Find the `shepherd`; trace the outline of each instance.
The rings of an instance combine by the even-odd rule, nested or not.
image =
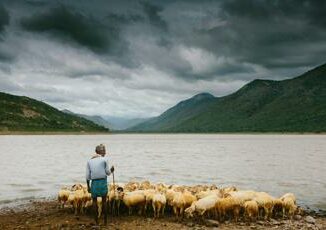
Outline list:
[[[97,197],[102,197],[102,208],[104,219],[104,225],[107,225],[107,209],[106,204],[107,204],[106,200],[108,192],[107,180],[107,176],[114,172],[114,165],[109,170],[108,158],[104,156],[106,155],[105,145],[101,144],[97,146],[95,150],[96,154],[87,162],[86,173],[86,177],[88,192],[90,192],[92,197],[93,203],[94,216],[96,224],[98,224],[98,216]]]

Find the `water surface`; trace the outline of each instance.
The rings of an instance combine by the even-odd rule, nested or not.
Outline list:
[[[214,183],[220,186],[234,185],[242,189],[253,189],[267,192],[275,196],[279,196],[287,192],[294,192],[297,196],[300,204],[307,205],[313,208],[326,209],[326,135],[222,135],[184,134],[168,135],[136,134],[132,135],[122,134],[120,135],[42,135],[0,136],[0,204],[9,204],[18,200],[24,200],[33,198],[54,196],[60,187],[64,185],[70,185],[76,182],[84,182],[86,161],[90,158],[97,144],[102,143],[106,144],[112,162],[116,169],[115,177],[116,181],[125,182],[131,180],[148,180],[156,182],[187,184],[199,184]]]

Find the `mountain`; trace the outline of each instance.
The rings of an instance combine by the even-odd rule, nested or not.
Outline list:
[[[79,117],[81,117],[93,122],[94,123],[98,125],[103,126],[103,127],[112,129],[112,125],[106,120],[101,117],[102,116],[96,115],[92,116],[90,115],[80,114],[71,112],[70,110],[65,109],[61,111],[68,114],[70,114],[75,115]]]
[[[124,130],[128,128],[132,127],[140,123],[147,121],[150,118],[128,118],[109,116],[104,116],[103,118],[109,123],[112,130]]]
[[[216,98],[212,95],[208,93],[201,93],[187,100],[181,101],[175,106],[169,109],[159,116],[150,119],[144,122],[134,126],[126,130],[133,131],[162,131],[169,130],[173,129],[176,124],[181,123],[189,119],[205,110],[208,106],[207,105],[213,102]]]
[[[80,114],[71,112],[70,110],[65,109],[61,111],[68,114],[71,114],[84,118],[93,122],[101,126],[108,128],[113,131],[114,130],[116,131],[123,130],[136,125],[140,123],[144,122],[149,119],[147,118],[128,118],[109,116],[102,116],[104,117],[97,115],[92,116],[90,115]]]
[[[209,94],[200,94],[179,103],[159,116],[130,128],[128,131],[147,132],[326,132],[326,63],[295,78],[279,81],[257,79],[247,84],[234,93],[223,97],[214,97]]]
[[[98,125],[90,121],[72,114],[68,114],[58,110],[45,103],[23,96],[17,96],[0,92],[0,131],[41,131],[50,132],[54,131],[67,132],[107,132],[107,128]]]

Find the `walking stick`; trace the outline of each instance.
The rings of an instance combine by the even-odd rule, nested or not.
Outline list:
[[[115,182],[114,171],[112,172],[113,182],[114,194],[115,196],[115,190],[116,190],[115,186]]]
[[[112,214],[115,215],[115,206],[116,198],[115,200],[116,193],[115,182],[114,171],[112,172],[113,184],[114,194],[113,205],[112,210]]]

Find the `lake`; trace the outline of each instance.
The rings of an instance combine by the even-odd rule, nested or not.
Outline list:
[[[318,209],[326,210],[326,135],[262,135],[176,134],[116,134],[114,135],[26,135],[0,136],[0,186],[0,205],[10,205],[22,201],[42,197],[54,197],[61,186],[85,181],[85,172],[86,162],[93,153],[96,145],[103,143],[107,146],[110,158],[116,169],[115,178],[117,182],[124,182],[132,180],[149,180],[155,182],[160,182],[180,184],[209,184],[214,183],[220,186],[234,185],[241,189],[252,189],[267,192],[274,196],[279,196],[287,192],[292,192],[296,194],[299,204]]]

